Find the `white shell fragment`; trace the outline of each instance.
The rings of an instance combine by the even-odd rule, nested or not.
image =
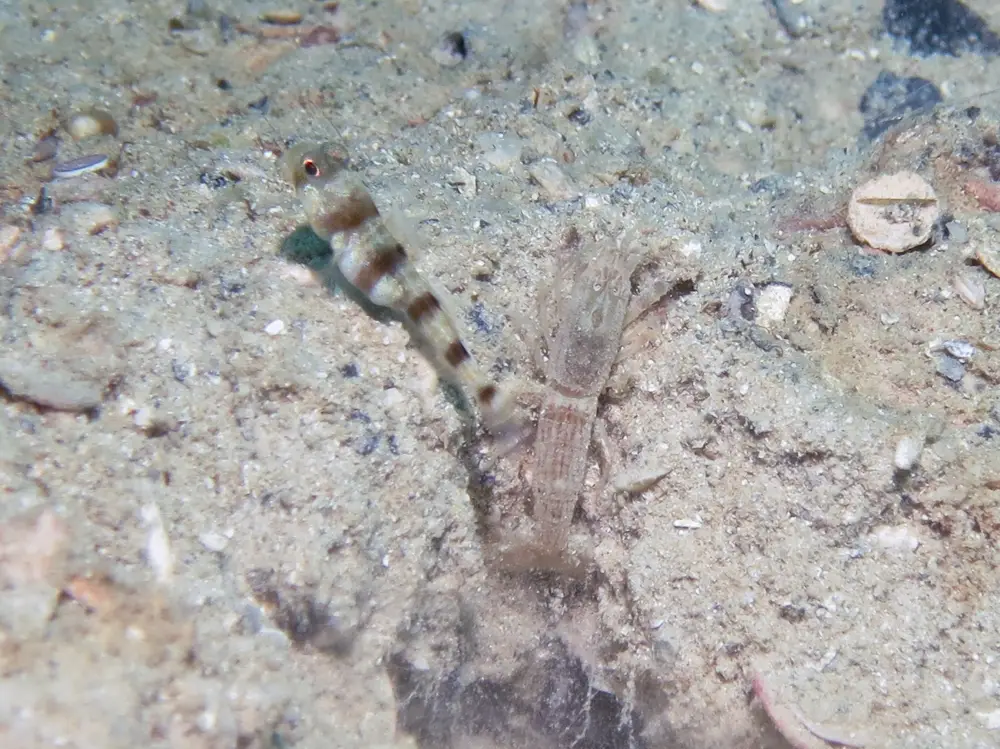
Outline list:
[[[911,435],[907,435],[900,439],[896,446],[894,458],[894,465],[897,470],[904,471],[911,471],[916,465],[923,448],[923,439]]]
[[[790,285],[782,283],[770,283],[759,292],[756,303],[757,313],[755,321],[764,328],[770,329],[781,324],[784,320],[794,291]]]
[[[945,340],[935,339],[928,344],[928,355],[932,355],[943,352],[949,356],[962,362],[970,360],[977,353],[977,347],[972,343],[963,339],[949,339]]]
[[[940,215],[940,207],[933,189],[930,184],[919,175],[912,172],[900,172],[892,175],[883,175],[860,186],[852,193],[848,209],[848,225],[855,238],[873,248],[894,253],[901,253],[925,243],[930,239],[934,225]]]
[[[871,534],[870,539],[873,545],[886,551],[895,552],[915,552],[920,544],[920,538],[914,530],[906,526],[880,526]]]
[[[173,558],[168,537],[159,508],[155,503],[149,503],[142,508],[141,512],[142,518],[148,529],[146,548],[146,559],[158,582],[165,584],[170,582],[173,570]]]
[[[953,287],[957,295],[969,306],[977,310],[981,310],[985,308],[985,299],[986,293],[985,286],[978,276],[971,271],[961,271],[955,275],[953,282]]]
[[[673,526],[675,529],[686,530],[696,530],[702,528],[702,522],[697,518],[686,518],[673,521]]]

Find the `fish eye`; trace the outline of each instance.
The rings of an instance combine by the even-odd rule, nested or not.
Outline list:
[[[313,159],[307,158],[302,162],[303,169],[306,175],[310,177],[317,177],[320,172],[319,167]]]

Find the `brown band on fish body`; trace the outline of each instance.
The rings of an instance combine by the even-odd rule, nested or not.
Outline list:
[[[412,301],[407,307],[406,313],[413,322],[419,324],[423,319],[429,315],[434,314],[441,309],[440,303],[433,293],[429,292],[425,292]]]
[[[461,341],[454,339],[445,352],[445,359],[452,368],[458,368],[460,364],[470,359],[471,355]]]
[[[355,280],[355,286],[366,294],[370,294],[378,282],[384,278],[393,275],[405,261],[407,257],[405,250],[402,245],[398,243],[389,247],[381,249],[370,261],[365,264]]]
[[[362,226],[366,221],[379,215],[377,207],[369,194],[361,189],[354,189],[349,196],[339,201],[334,209],[327,212],[322,218],[322,224],[329,234],[355,230]]]
[[[497,387],[491,384],[480,387],[477,393],[477,399],[480,404],[484,406],[490,406],[497,395]]]

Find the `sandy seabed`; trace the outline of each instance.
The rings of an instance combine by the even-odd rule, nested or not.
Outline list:
[[[882,34],[879,3],[811,0],[778,6],[807,20],[790,35],[768,3],[733,3],[719,13],[685,2],[459,2],[107,3],[12,2],[0,10],[0,295],[0,743],[12,747],[786,747],[749,693],[752,676],[764,674],[781,705],[869,747],[992,747],[1000,745],[1000,609],[996,542],[1000,529],[998,278],[969,258],[1000,249],[1000,216],[973,194],[999,168],[995,58],[912,57]],[[633,285],[669,291],[623,338],[624,354],[597,411],[607,460],[596,447],[571,530],[593,562],[582,577],[512,572],[494,563],[504,533],[533,533],[529,442],[501,458],[400,327],[332,287],[321,256],[308,268],[287,259],[308,244],[304,215],[278,164],[290,142],[338,141],[426,277],[446,292],[472,352],[509,392],[538,381],[534,314],[572,235],[594,249],[631,230],[647,253]],[[916,170],[935,188],[943,217],[930,245],[893,256],[865,252],[845,228],[842,213],[852,189],[873,174]],[[946,106],[868,143],[857,104],[881,71],[926,78],[943,89]],[[53,164],[105,153],[113,168],[53,181]],[[73,115],[107,111],[118,130],[73,139]],[[968,4],[1000,30],[1000,8],[980,0]],[[291,26],[260,20],[275,10],[301,14]],[[983,310],[962,298],[983,287]]]

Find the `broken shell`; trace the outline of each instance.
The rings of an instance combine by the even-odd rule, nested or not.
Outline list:
[[[52,174],[53,178],[67,178],[81,175],[86,173],[99,171],[108,166],[110,160],[108,156],[103,154],[93,154],[62,162],[55,164],[52,169]]]
[[[956,274],[953,280],[953,287],[957,295],[967,304],[974,309],[981,310],[985,308],[985,287],[981,280],[970,271],[963,271]]]
[[[996,250],[985,248],[981,248],[976,250],[975,258],[985,269],[995,276],[1000,277],[1000,254]]]
[[[930,239],[934,225],[940,215],[940,207],[933,189],[920,175],[912,172],[901,172],[891,175],[884,175],[859,186],[852,194],[848,209],[848,225],[857,240],[877,249],[895,253],[901,253],[925,243]]]
[[[944,352],[953,358],[962,362],[965,362],[972,358],[977,352],[977,347],[970,342],[962,339],[952,339],[944,340],[936,339],[928,344],[927,354],[932,356],[937,353]]]
[[[105,111],[96,109],[89,109],[72,116],[67,123],[67,130],[74,139],[79,141],[86,138],[104,134],[114,136],[118,135],[118,126],[111,114]]]

